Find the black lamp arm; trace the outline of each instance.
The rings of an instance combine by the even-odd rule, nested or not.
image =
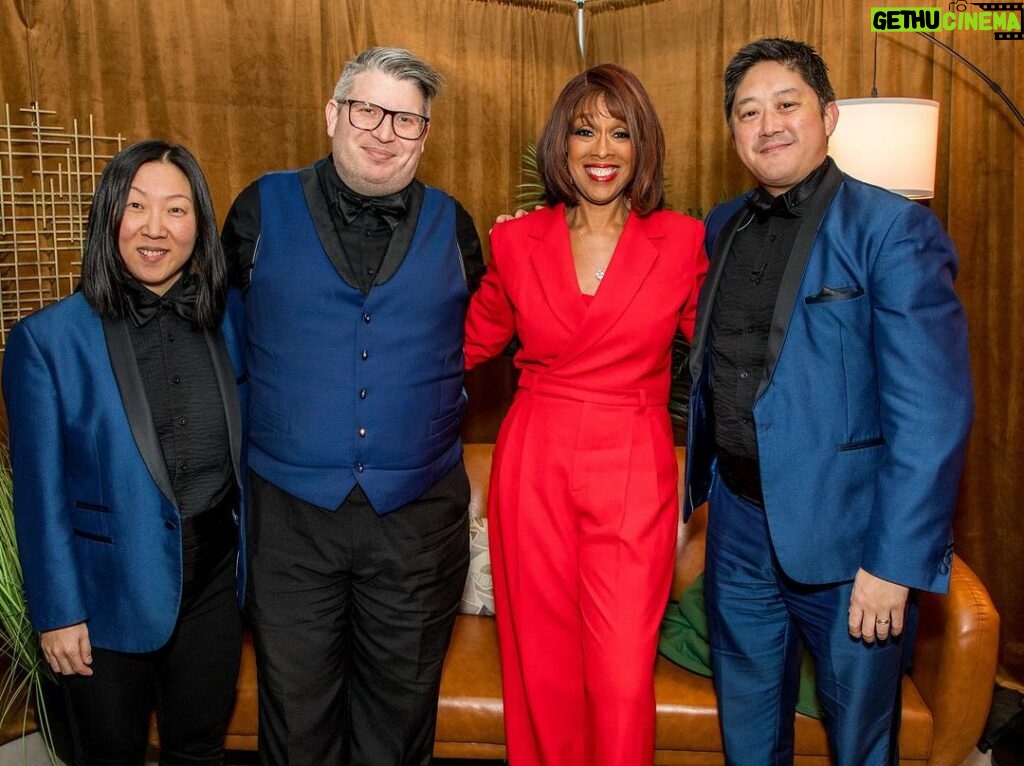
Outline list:
[[[1019,123],[1024,127],[1024,116],[1009,97],[1005,93],[999,84],[987,75],[968,59],[948,45],[932,35],[922,32],[915,32],[946,51],[964,64],[983,80],[1009,108]]]

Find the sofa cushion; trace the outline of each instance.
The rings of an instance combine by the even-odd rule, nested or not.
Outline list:
[[[658,701],[657,712],[656,748],[660,750],[721,753],[721,740],[712,681],[679,667],[660,655],[656,662],[655,693]],[[928,760],[932,737],[931,715],[911,681],[905,677],[903,685],[903,715],[900,742],[900,752],[903,759]],[[821,721],[798,714],[796,718],[797,755],[826,757],[828,752],[826,735]]]
[[[460,756],[462,750],[445,749],[459,742],[471,752],[482,754],[490,750],[497,758],[504,750],[500,672],[495,621],[489,617],[459,615],[442,677],[437,730],[438,755]],[[686,671],[660,655],[656,660],[655,691],[657,703],[656,750],[698,753],[720,753],[722,748],[712,680]],[[900,741],[902,759],[926,761],[929,757],[932,738],[932,716],[909,678],[903,684],[903,722]],[[797,755],[827,758],[828,746],[822,722],[802,715],[796,715]]]
[[[502,690],[495,618],[481,616],[459,615],[456,620],[452,641],[446,657],[441,684],[436,740],[440,742],[492,744],[504,748]]]

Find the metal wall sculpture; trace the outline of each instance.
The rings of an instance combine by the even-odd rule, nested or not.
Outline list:
[[[108,136],[96,134],[91,114],[84,130],[74,118],[70,130],[54,123],[58,114],[33,103],[17,110],[19,117],[13,120],[11,105],[4,104],[3,122],[0,126],[0,351],[5,347],[8,330],[20,318],[71,293],[77,284],[86,221],[96,182],[108,160],[124,146],[126,139],[122,135]]]

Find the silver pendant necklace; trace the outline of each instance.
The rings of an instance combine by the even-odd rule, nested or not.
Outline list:
[[[589,262],[593,262],[594,258],[582,234],[581,229],[577,228],[575,231],[587,255]],[[594,271],[594,277],[598,282],[602,281],[606,273],[607,266],[601,267]],[[625,222],[628,217],[628,210],[620,223],[618,231],[616,235],[616,244],[624,226]]]

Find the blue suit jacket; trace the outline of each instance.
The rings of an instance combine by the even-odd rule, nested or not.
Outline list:
[[[86,621],[93,646],[127,652],[147,652],[161,647],[170,636],[178,616],[182,584],[182,549],[179,513],[125,322],[102,320],[79,292],[18,322],[9,335],[3,369],[3,388],[8,411],[16,528],[30,619],[37,630],[46,631]],[[242,430],[239,387],[244,349],[239,296],[232,294],[220,332],[206,332],[224,407],[236,477],[243,477]]]
[[[827,202],[817,226],[810,222],[800,232],[785,271],[771,325],[764,373],[754,402],[754,415],[763,493],[772,542],[784,572],[798,582],[816,584],[851,580],[859,567],[890,581],[925,590],[947,590],[952,553],[951,523],[973,410],[965,315],[952,286],[958,267],[954,246],[929,209],[841,174],[833,165],[821,187]],[[712,209],[707,222],[707,250],[712,263],[699,300],[691,363],[693,381],[688,443],[686,517],[707,498],[712,472],[714,445],[707,357],[710,313],[735,232],[749,216],[741,198]]]

